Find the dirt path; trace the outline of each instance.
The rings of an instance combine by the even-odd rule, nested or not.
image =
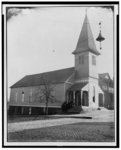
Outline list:
[[[70,119],[68,114],[68,118],[62,118],[50,120],[40,120],[32,121],[22,122],[12,123],[8,123],[8,133],[13,132],[20,131],[28,129],[47,128],[45,127],[57,126],[61,125],[77,123],[82,122],[114,122],[114,111],[108,110],[104,111],[99,111],[89,112],[85,114],[71,115],[70,114]],[[80,117],[85,117],[83,116],[87,117],[86,116],[88,117],[92,117],[92,119],[83,119]],[[77,117],[74,117],[75,116]]]

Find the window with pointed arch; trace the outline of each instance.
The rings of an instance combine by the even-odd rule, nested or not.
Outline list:
[[[93,101],[95,104],[95,87],[93,87]]]
[[[29,99],[30,97],[29,102],[32,102],[32,88],[30,92],[30,96]]]
[[[24,102],[24,92],[22,92],[22,102]]]
[[[93,54],[92,59],[92,65],[96,65],[96,58]]]
[[[16,101],[17,103],[18,92],[16,92]]]
[[[84,55],[80,55],[82,56],[79,56],[79,64],[84,64]]]

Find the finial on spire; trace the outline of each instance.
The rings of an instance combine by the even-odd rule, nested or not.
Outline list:
[[[88,8],[86,8],[86,14],[87,16],[87,12]]]

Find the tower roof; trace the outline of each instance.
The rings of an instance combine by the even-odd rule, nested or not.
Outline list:
[[[91,29],[87,15],[86,14],[84,21],[80,35],[78,41],[75,51],[72,53],[75,54],[82,52],[89,51],[96,54],[97,55],[101,54],[97,51],[95,43]]]

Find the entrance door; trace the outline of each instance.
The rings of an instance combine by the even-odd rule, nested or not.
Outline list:
[[[73,100],[73,91],[69,91],[69,102],[72,102]]]
[[[82,104],[84,106],[89,106],[88,93],[87,91],[83,91]]]
[[[103,107],[103,94],[101,93],[99,93],[99,107]]]
[[[75,104],[76,106],[80,106],[81,104],[81,96],[80,91],[76,91],[75,96]]]
[[[114,96],[111,92],[110,94],[110,108],[113,109],[114,109]]]

